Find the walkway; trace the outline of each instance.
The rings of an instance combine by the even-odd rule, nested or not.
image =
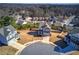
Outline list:
[[[49,38],[51,37],[48,36],[44,36],[46,37],[42,37],[42,42],[45,43],[49,43]]]
[[[24,48],[25,46],[17,42],[10,44],[9,45],[15,48],[20,49]]]

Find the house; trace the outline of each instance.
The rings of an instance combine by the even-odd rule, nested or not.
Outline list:
[[[20,18],[16,20],[16,23],[19,24],[23,24],[25,20],[24,20],[21,18]]]
[[[38,30],[38,35],[43,36],[50,36],[50,29],[51,28],[47,27],[47,25],[45,25],[41,26]]]
[[[9,25],[7,26],[6,26],[2,28],[0,28],[0,44],[4,44],[7,45],[11,43],[18,41],[16,40],[20,38],[19,35],[13,26]]]
[[[68,26],[73,26],[73,24],[71,24],[72,20],[76,17],[74,16],[70,16],[69,19],[63,21],[63,26],[64,24]]]
[[[50,24],[54,24],[57,20],[57,18],[53,16],[51,16],[48,21]]]
[[[33,17],[25,17],[26,22],[31,22],[32,18]]]
[[[79,27],[79,16],[75,16],[71,21],[66,27],[70,32],[73,28],[74,31],[74,28],[78,29]]]
[[[55,21],[54,25],[57,26],[63,26],[62,22],[58,21]]]
[[[75,28],[72,30],[64,37],[63,42],[64,43],[66,44],[61,44],[59,41],[59,45],[57,45],[59,49],[57,49],[61,52],[65,52],[63,53],[75,50],[79,50],[79,28]],[[61,47],[62,45],[63,47],[64,48]]]
[[[19,24],[23,25],[24,24],[28,24],[26,23],[31,22],[32,18],[33,17],[25,17],[21,15],[18,15],[14,18],[16,18],[16,23]]]
[[[72,26],[79,27],[79,16],[75,16],[70,23],[71,24],[72,24],[74,25]]]
[[[79,33],[74,33],[76,34],[69,34],[65,37],[64,41],[67,42],[68,46],[72,46],[74,49],[78,49],[79,51]]]
[[[73,26],[73,24],[71,24],[71,23],[75,16],[70,16],[69,19],[64,20],[66,19],[58,19],[55,17],[54,25],[57,26],[62,26],[63,28],[64,25],[69,26]]]

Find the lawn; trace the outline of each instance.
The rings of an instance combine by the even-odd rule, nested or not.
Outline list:
[[[55,32],[51,32],[50,41],[50,42],[54,42],[58,41],[58,36],[60,36],[64,38],[64,36],[68,33],[63,32],[61,33]]]
[[[18,30],[18,31],[20,34],[20,40],[17,41],[22,44],[23,44],[36,40],[41,40],[41,37],[36,37],[27,33],[32,32],[29,30]]]
[[[0,49],[0,55],[13,55],[19,50],[10,46],[1,46]]]
[[[55,32],[51,32],[50,41],[51,42],[56,42],[58,38],[57,37],[60,33]]]

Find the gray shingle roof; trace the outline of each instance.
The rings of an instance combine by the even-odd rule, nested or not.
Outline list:
[[[0,34],[4,36],[5,38],[9,33],[10,32],[6,30],[10,29],[11,31],[15,31],[15,28],[12,26],[11,25],[4,27],[0,28]]]
[[[79,33],[79,27],[76,27],[72,29],[69,33],[74,34]]]

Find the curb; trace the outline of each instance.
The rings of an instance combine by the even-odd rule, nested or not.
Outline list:
[[[18,50],[15,54],[16,55],[20,55],[21,52],[26,46],[27,47],[32,44],[37,42],[41,42],[41,40],[34,40],[36,41],[29,42],[24,44],[25,47],[24,46],[23,48]]]

